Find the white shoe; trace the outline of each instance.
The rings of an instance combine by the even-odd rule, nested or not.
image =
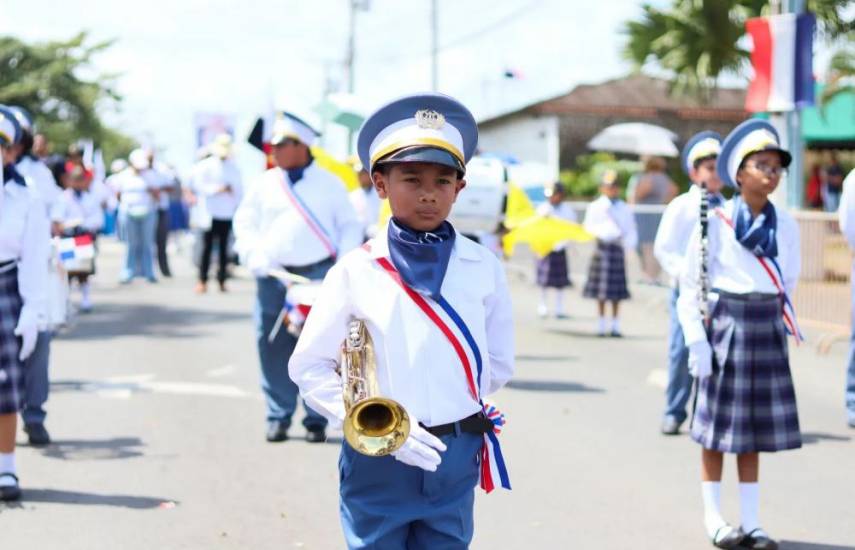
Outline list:
[[[542,304],[540,305],[539,305],[537,309],[537,313],[540,318],[545,319],[548,315],[548,309],[546,305]]]

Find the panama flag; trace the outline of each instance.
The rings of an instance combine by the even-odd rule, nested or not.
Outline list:
[[[746,110],[753,112],[773,112],[790,111],[814,104],[814,86],[812,70],[812,50],[815,25],[815,15],[808,13],[801,14],[784,14],[767,17],[751,18],[746,23],[746,30],[751,36],[754,44],[751,59],[755,75],[749,87],[746,99]]]
[[[94,258],[95,250],[92,236],[87,234],[79,236],[59,239],[59,258],[65,266],[73,265],[82,260],[90,260]]]

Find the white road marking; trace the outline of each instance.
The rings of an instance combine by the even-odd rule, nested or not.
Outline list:
[[[228,365],[215,369],[209,370],[205,374],[210,377],[222,377],[227,376],[231,374],[235,371],[235,365]]]

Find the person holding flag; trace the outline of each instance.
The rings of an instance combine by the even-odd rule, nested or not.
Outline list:
[[[283,270],[313,280],[321,280],[339,257],[363,243],[363,229],[349,201],[346,189],[339,178],[316,163],[309,149],[319,134],[303,120],[285,111],[276,117],[271,129],[270,150],[276,166],[265,172],[250,186],[234,215],[235,250],[257,280],[256,311],[257,346],[261,367],[261,385],[266,397],[268,427],[266,437],[269,442],[285,441],[297,403],[297,388],[288,376],[287,365],[297,338],[285,330],[277,330],[286,296],[286,289],[280,280],[271,275],[271,270]],[[309,442],[324,442],[327,419],[306,406],[307,415],[303,422]]]
[[[401,446],[386,456],[364,456],[344,441],[339,462],[341,519],[348,549],[405,549],[468,548],[473,534],[474,488],[479,483],[488,492],[499,486],[510,490],[510,481],[497,436],[505,420],[484,398],[502,388],[513,375],[514,342],[512,309],[504,269],[492,252],[455,231],[447,219],[454,201],[465,185],[466,163],[477,149],[477,124],[467,108],[449,96],[427,93],[404,97],[380,108],[364,122],[358,137],[358,151],[380,197],[388,199],[393,213],[385,230],[343,258],[327,275],[307,318],[288,369],[306,401],[336,426],[346,419],[341,379],[336,370],[340,349],[353,319],[364,321],[376,353],[376,378],[381,396],[399,402],[407,412],[411,430]]]
[[[16,467],[15,440],[18,414],[25,403],[24,362],[32,355],[38,343],[40,327],[45,323],[49,244],[49,224],[42,204],[17,170],[14,163],[16,156],[12,149],[21,139],[22,131],[12,111],[0,105],[0,164],[2,171],[0,190],[0,501],[17,500],[21,495]]]
[[[687,417],[686,407],[691,393],[692,381],[688,368],[688,353],[676,310],[679,293],[679,277],[685,263],[686,253],[690,246],[698,246],[697,242],[693,243],[689,240],[694,226],[698,223],[701,202],[705,200],[708,207],[716,208],[724,202],[720,192],[722,183],[716,171],[716,161],[721,148],[721,135],[712,131],[703,131],[690,138],[683,149],[681,163],[692,184],[687,192],[677,197],[668,204],[662,216],[654,243],[654,253],[659,263],[671,278],[672,286],[670,305],[669,358],[668,381],[666,388],[666,408],[661,427],[662,434],[676,436]]]
[[[783,209],[777,209],[769,200],[791,160],[791,154],[782,148],[776,130],[767,122],[753,118],[737,126],[724,140],[717,162],[717,171],[724,183],[740,191],[737,196],[709,213],[706,254],[690,244],[681,278],[677,310],[689,352],[688,367],[697,381],[696,407],[691,426],[691,437],[702,446],[701,471],[705,529],[712,543],[719,548],[745,547],[769,550],[779,545],[761,528],[759,517],[759,453],[800,448],[802,444],[796,400],[788,357],[787,332],[800,342],[801,336],[790,300],[800,273],[800,242],[798,223]],[[724,453],[735,453],[738,471],[741,526],[733,527],[723,519],[720,509],[720,488]],[[701,228],[698,224],[689,243],[700,243]]]

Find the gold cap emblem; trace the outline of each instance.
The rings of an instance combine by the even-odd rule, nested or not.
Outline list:
[[[430,109],[422,109],[416,112],[415,117],[417,124],[420,128],[439,130],[445,125],[445,119],[442,114]]]

